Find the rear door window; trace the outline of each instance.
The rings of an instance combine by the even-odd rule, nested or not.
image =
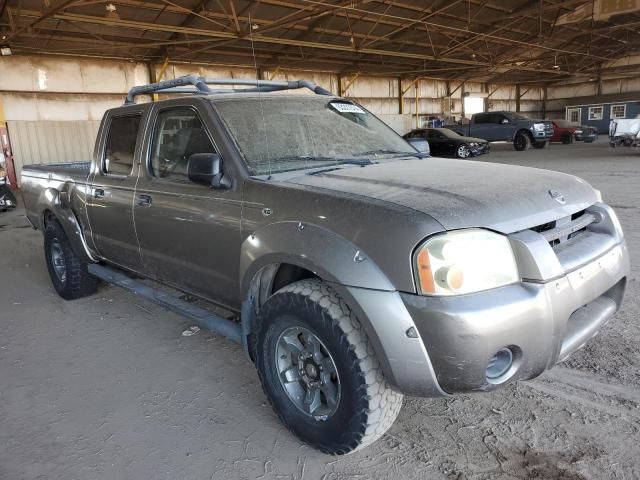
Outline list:
[[[137,140],[141,119],[140,115],[113,117],[109,129],[104,156],[102,164],[102,169],[105,174],[110,174],[127,176],[131,174],[133,165]]]

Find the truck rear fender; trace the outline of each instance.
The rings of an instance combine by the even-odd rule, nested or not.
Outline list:
[[[371,341],[388,380],[393,384],[395,376],[388,359],[388,343],[392,338],[381,339],[379,333],[389,327],[386,317],[386,326],[372,325],[372,317],[381,318],[370,310],[378,307],[361,305],[352,291],[381,291],[392,295],[396,293],[394,286],[370,257],[350,241],[320,226],[299,222],[285,221],[267,225],[248,236],[241,246],[240,273],[243,303],[241,312],[243,341],[247,354],[251,357],[250,335],[256,330],[260,305],[274,292],[274,279],[282,265],[299,267],[301,277],[316,276],[332,286],[360,320]],[[397,312],[402,317],[413,323],[410,316]],[[403,338],[405,326],[399,326]],[[401,302],[398,308],[405,309]],[[295,275],[291,281],[297,281]]]
[[[55,220],[59,222],[65,232],[75,254],[84,261],[89,262],[96,262],[97,260],[91,253],[85,240],[82,228],[77,218],[70,205],[71,186],[68,181],[62,186],[60,190],[53,188],[46,188],[39,195],[37,203],[37,211],[41,213],[37,227],[43,231],[46,227],[48,222]]]

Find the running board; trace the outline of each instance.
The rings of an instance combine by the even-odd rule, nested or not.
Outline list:
[[[239,324],[193,305],[159,289],[151,287],[141,282],[134,280],[122,272],[106,266],[97,264],[89,264],[87,268],[90,273],[106,282],[122,288],[178,314],[182,315],[192,320],[196,325],[228,338],[241,344],[241,328]]]

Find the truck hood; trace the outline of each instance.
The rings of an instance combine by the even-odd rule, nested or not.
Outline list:
[[[510,233],[546,223],[582,210],[599,200],[594,189],[582,179],[569,175],[541,169],[501,164],[436,158],[432,158],[391,161],[360,167],[341,168],[294,177],[287,180],[292,183],[374,198],[419,211],[432,217],[448,230],[474,227],[487,228],[504,233]],[[563,204],[552,196],[550,191],[562,195]]]

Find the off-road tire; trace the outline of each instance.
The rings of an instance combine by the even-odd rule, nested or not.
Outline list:
[[[61,297],[67,300],[71,300],[88,296],[96,292],[97,288],[98,280],[87,271],[87,263],[82,261],[74,252],[62,227],[57,221],[53,220],[47,224],[44,235],[44,241],[45,259],[51,280],[55,290]],[[62,257],[66,271],[66,277],[63,282],[55,272],[52,256],[52,247],[56,240],[62,253]]]
[[[403,395],[391,389],[384,377],[381,366],[364,331],[355,315],[331,287],[317,279],[305,279],[282,288],[266,301],[259,314],[259,326],[256,345],[256,365],[263,388],[275,412],[288,429],[305,443],[326,453],[336,455],[351,453],[376,441],[391,427],[401,409]],[[341,395],[336,411],[326,419],[315,419],[300,411],[290,399],[278,377],[279,373],[276,364],[276,344],[281,333],[293,326],[301,326],[311,331],[326,346],[334,361],[340,380]]]
[[[536,141],[531,145],[536,149],[543,149],[547,146],[548,142],[546,141]]]
[[[530,135],[524,132],[520,131],[515,136],[513,144],[516,151],[524,151],[530,148],[531,143],[531,139]]]

